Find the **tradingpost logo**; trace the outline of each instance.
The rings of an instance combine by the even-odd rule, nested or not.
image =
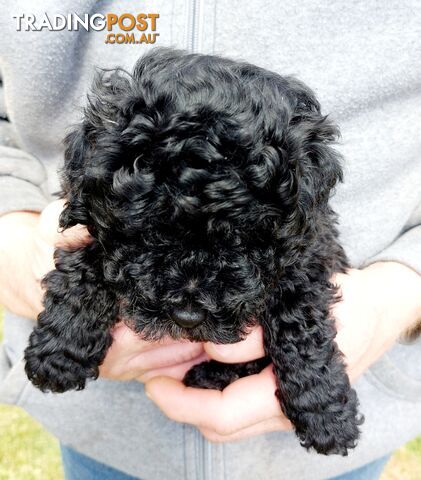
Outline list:
[[[49,14],[45,13],[38,17],[33,14],[22,13],[17,15],[12,15],[16,22],[16,31],[61,31],[65,30],[72,31],[78,31],[82,29],[89,31],[107,31],[105,39],[105,44],[155,44],[159,35],[157,29],[157,25],[159,17],[159,13],[124,13],[120,14],[110,13],[103,14],[99,13],[78,15],[74,13],[70,13],[66,15],[58,14]]]

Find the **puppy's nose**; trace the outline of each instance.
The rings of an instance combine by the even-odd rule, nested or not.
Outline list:
[[[193,328],[200,324],[200,323],[204,321],[206,315],[204,310],[199,308],[195,309],[187,308],[184,309],[180,308],[174,308],[172,313],[172,317],[176,323],[180,326],[184,328]]]

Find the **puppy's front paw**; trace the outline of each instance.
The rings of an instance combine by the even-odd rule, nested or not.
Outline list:
[[[354,390],[350,389],[346,403],[342,405],[330,405],[329,411],[323,412],[302,412],[297,415],[297,433],[301,441],[301,445],[308,449],[313,448],[319,453],[327,455],[338,454],[344,456],[348,455],[348,450],[355,448],[360,434],[359,427],[363,422],[363,416],[358,414],[357,408],[358,406],[357,396]]]
[[[80,363],[76,359],[71,356],[69,351],[60,347],[55,339],[37,328],[30,336],[30,344],[25,351],[25,371],[32,384],[44,392],[50,391],[57,393],[62,393],[69,390],[82,390],[85,386],[87,378],[96,378],[98,374],[97,369]]]
[[[232,364],[226,364],[213,360],[201,363],[193,367],[186,374],[182,382],[187,386],[199,388],[222,390],[232,383],[240,378],[258,373],[269,364],[269,359],[264,358],[252,362]]]

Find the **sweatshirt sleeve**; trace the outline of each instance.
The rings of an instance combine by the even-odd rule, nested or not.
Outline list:
[[[12,126],[8,120],[5,107],[4,94],[0,78],[0,215],[13,211],[24,210],[40,211],[47,205],[48,201],[42,190],[42,186],[46,179],[46,173],[44,167],[38,159],[24,151],[18,148],[17,143],[14,138],[13,130]]]
[[[405,230],[401,233],[402,234],[383,250],[367,261],[365,266],[380,261],[395,261],[406,265],[421,275],[421,202],[417,209],[413,212]]]

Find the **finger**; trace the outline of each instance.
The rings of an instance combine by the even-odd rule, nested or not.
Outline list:
[[[134,356],[127,361],[127,369],[135,371],[142,371],[169,367],[183,363],[190,362],[203,354],[203,346],[199,343],[181,343],[179,344],[173,344],[166,346],[154,348]]]
[[[85,226],[81,225],[75,225],[75,226],[65,230],[58,232],[54,246],[63,248],[70,247],[81,247],[87,245],[92,242],[92,238]]]
[[[193,351],[197,352],[198,350],[203,351],[203,344],[186,340],[175,340],[168,336],[164,337],[157,341],[149,341],[142,339],[141,335],[135,332],[122,321],[120,321],[113,327],[112,331],[113,343],[111,347],[117,351],[123,350],[127,353],[133,353],[137,354],[147,352],[162,347],[173,345],[177,345],[186,352]]]
[[[169,338],[165,338],[157,342],[150,342],[142,340],[139,335],[126,326],[123,322],[119,322],[112,330],[113,342],[100,368],[100,376],[107,378],[118,378],[122,380],[127,380],[135,378],[141,375],[147,370],[161,368],[190,361],[203,353],[203,348],[202,344],[185,341],[176,341]]]
[[[20,299],[19,304],[19,309],[15,309],[17,315],[35,320],[36,320],[39,314],[43,309],[42,300],[43,292],[39,283],[34,282],[33,284],[28,284],[27,288],[23,291],[18,294]]]
[[[149,346],[149,348],[153,348],[153,343],[148,344],[140,338],[138,334],[137,334],[122,321],[120,321],[112,328],[111,333],[113,341],[109,351],[119,351],[123,348],[127,353],[130,352],[137,353],[146,350]]]
[[[277,431],[290,431],[294,429],[290,421],[282,414],[279,415],[271,418],[249,427],[240,430],[230,435],[221,435],[212,430],[204,428],[199,429],[204,437],[208,440],[215,443],[224,443],[237,441],[266,433]]]
[[[266,420],[270,418],[281,414],[280,406],[275,395],[276,383],[272,370],[272,366],[267,366],[261,373],[240,379],[230,385],[223,391],[199,389],[184,386],[181,382],[165,377],[156,377],[146,383],[146,393],[170,419],[180,422],[191,424],[214,431],[220,435],[228,435]]]
[[[208,359],[202,350],[199,352],[192,352],[188,356],[184,353],[178,357],[169,353],[165,351],[160,353],[152,360],[150,354],[152,351],[145,353],[141,353],[129,359],[118,357],[114,358],[107,355],[107,357],[99,368],[100,376],[106,378],[124,380],[131,380],[135,379],[139,381],[144,382],[156,376],[166,376],[182,380],[185,374],[191,367]],[[178,358],[182,360],[189,357],[189,360],[177,363]]]
[[[128,327],[124,321],[119,321],[112,329],[111,334],[113,338],[111,349],[118,351],[124,350],[127,353],[135,353],[144,352],[154,348],[174,343],[178,342],[169,337],[166,337],[158,341],[146,341],[142,339],[141,335],[137,333],[129,327]]]
[[[233,344],[223,344],[225,345],[211,343],[207,342],[204,346],[205,350],[211,358],[224,363],[236,363],[250,361],[264,357],[265,355],[263,344],[263,331],[261,326],[254,327],[243,341]]]
[[[362,374],[365,370],[365,368],[348,368],[347,371],[348,376],[351,384],[354,384]]]
[[[38,226],[39,228],[41,238],[50,245],[54,245],[59,235],[58,229],[60,212],[62,212],[64,205],[64,200],[57,200],[50,203],[45,207],[41,213]]]
[[[187,372],[194,366],[205,361],[210,360],[206,353],[203,353],[192,360],[179,364],[157,369],[147,371],[135,379],[139,381],[145,383],[153,378],[160,376],[164,376],[173,378],[181,381],[184,377]]]
[[[55,268],[54,259],[54,249],[52,245],[44,240],[41,236],[35,236],[34,241],[35,247],[38,254],[33,257],[32,262],[32,270],[36,281],[40,284],[42,279],[47,273]]]

